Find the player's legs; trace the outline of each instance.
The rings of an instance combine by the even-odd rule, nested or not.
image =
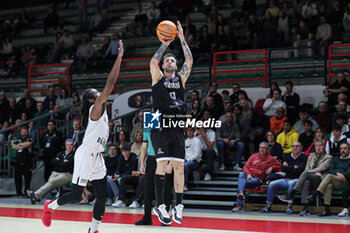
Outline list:
[[[172,210],[172,217],[175,222],[179,224],[183,223],[182,222],[182,213],[183,209],[182,200],[183,196],[184,178],[184,163],[183,161],[171,160],[172,165],[174,170],[174,186],[176,197],[176,205]]]
[[[156,200],[156,204],[158,207],[163,204],[164,204],[164,194],[165,176],[167,164],[168,161],[166,160],[160,160],[162,161],[157,161],[157,165],[155,177],[155,188]]]
[[[76,202],[80,200],[81,199],[81,195],[83,191],[85,186],[77,185],[78,184],[73,184],[72,192],[66,194],[59,198],[54,201],[47,200],[44,205],[44,209],[42,215],[42,221],[45,226],[49,227],[51,224],[51,213],[61,205],[72,202]]]
[[[101,222],[104,215],[105,209],[105,203],[107,195],[107,189],[106,191],[107,184],[107,180],[105,176],[103,179],[90,181],[95,191],[96,195],[96,201],[94,205],[93,214],[92,224],[91,225],[90,232],[94,232],[98,230],[98,226]]]

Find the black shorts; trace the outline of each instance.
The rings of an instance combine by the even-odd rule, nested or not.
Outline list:
[[[151,139],[153,147],[155,152],[157,162],[158,161],[167,160],[184,161],[185,157],[185,141],[184,136],[182,131],[180,132],[172,132],[156,131],[152,131],[151,134]]]

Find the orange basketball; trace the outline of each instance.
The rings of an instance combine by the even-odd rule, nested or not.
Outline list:
[[[160,22],[158,26],[157,27],[157,35],[159,38],[160,39],[165,41],[174,39],[175,38],[177,34],[177,30],[176,26],[173,22],[166,20],[161,22]]]

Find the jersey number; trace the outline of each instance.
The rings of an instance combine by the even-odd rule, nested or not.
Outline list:
[[[173,98],[171,99],[176,100],[176,92],[169,92],[170,98]]]

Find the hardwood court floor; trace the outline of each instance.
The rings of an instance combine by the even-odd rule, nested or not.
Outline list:
[[[321,218],[317,216],[300,217],[296,215],[287,216],[283,213],[263,214],[251,211],[235,214],[229,211],[201,210],[185,209],[184,214],[184,220],[182,225],[174,223],[169,227],[161,227],[155,215],[153,218],[154,226],[135,226],[133,223],[142,217],[143,209],[135,209],[123,208],[117,209],[108,207],[102,223],[99,229],[100,233],[171,233],[202,233],[206,232],[210,233],[237,232],[288,232],[299,233],[303,232],[318,233],[326,232],[333,233],[350,232],[350,217],[340,218],[333,216],[329,218]],[[57,233],[61,232],[68,233],[87,233],[92,216],[92,206],[84,206],[70,205],[61,207],[54,212],[52,224],[49,228],[43,226],[41,222],[41,212],[43,207],[42,203],[37,205],[21,204],[10,204],[0,201],[0,220],[2,233]]]

